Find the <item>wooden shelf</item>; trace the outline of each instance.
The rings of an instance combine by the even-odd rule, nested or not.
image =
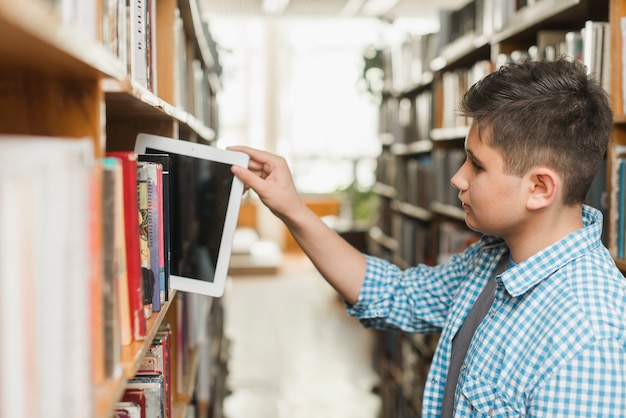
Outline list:
[[[192,115],[171,104],[166,102],[137,83],[127,79],[120,81],[108,78],[102,81],[102,86],[105,94],[108,118],[119,120],[135,120],[139,117],[145,120],[153,120],[157,122],[169,123],[173,120],[188,127],[192,131],[197,133],[203,140],[209,142],[215,139],[215,132]]]
[[[496,44],[508,39],[521,38],[526,38],[534,42],[536,31],[541,27],[553,29],[580,29],[580,23],[587,19],[607,18],[607,8],[598,2],[589,0],[542,0],[537,2],[532,6],[523,8],[510,17],[504,29],[496,33],[492,36],[491,43]]]
[[[431,136],[432,140],[438,142],[454,140],[463,139],[465,138],[470,128],[466,126],[458,126],[460,127],[444,128],[436,128],[431,131]]]
[[[419,140],[406,144],[400,143],[396,143],[391,146],[391,152],[395,155],[401,156],[423,154],[432,151],[433,146],[432,141],[428,140]]]
[[[384,233],[381,229],[377,227],[373,227],[369,232],[370,238],[377,242],[381,245],[391,250],[395,250],[397,248],[398,244],[396,240],[390,237]]]
[[[393,200],[391,203],[391,208],[405,215],[418,220],[422,221],[427,222],[432,220],[433,216],[432,212],[426,209],[404,202]]]
[[[22,0],[17,2],[9,0],[0,0],[0,26],[3,32],[0,38],[0,56],[2,56],[2,67],[13,67],[20,70],[27,70],[73,80],[94,79],[104,76],[112,77],[120,80],[126,78],[126,68],[116,59],[97,41],[88,37],[82,32],[66,25],[62,25],[46,2],[31,0]]]
[[[465,212],[459,207],[446,204],[443,204],[439,202],[432,202],[431,207],[432,211],[436,213],[458,221],[465,221]]]
[[[391,199],[395,197],[397,193],[394,187],[381,183],[377,182],[374,186],[373,189],[374,193],[375,193],[381,196]]]
[[[450,68],[464,66],[482,59],[489,59],[489,39],[484,36],[478,36],[471,32],[459,38],[446,46],[438,57],[434,59],[430,65],[432,71],[439,72]]]

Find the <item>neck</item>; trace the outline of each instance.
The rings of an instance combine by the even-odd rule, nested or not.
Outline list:
[[[564,238],[568,235],[583,228],[582,213],[581,205],[575,205],[560,208],[556,210],[535,213],[531,214],[529,221],[525,225],[522,231],[509,237],[504,237],[509,248],[511,257],[514,262],[519,263],[540,251],[556,243]]]

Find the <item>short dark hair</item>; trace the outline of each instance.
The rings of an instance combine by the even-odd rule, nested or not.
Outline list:
[[[557,61],[525,61],[501,67],[471,87],[464,96],[460,104],[460,113],[473,119],[478,126],[481,137],[491,146],[503,153],[506,173],[521,176],[534,166],[544,165],[550,167],[560,174],[564,183],[563,199],[565,204],[574,204],[583,202],[602,161],[606,156],[613,120],[613,115],[606,91],[587,73],[585,67],[579,62],[564,58]]]

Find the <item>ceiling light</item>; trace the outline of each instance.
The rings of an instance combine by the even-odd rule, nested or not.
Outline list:
[[[284,11],[288,4],[290,0],[263,0],[262,4],[262,8],[265,14],[276,15],[280,14]]]
[[[362,13],[367,16],[375,17],[382,16],[389,12],[400,0],[369,0],[363,5],[362,9]]]

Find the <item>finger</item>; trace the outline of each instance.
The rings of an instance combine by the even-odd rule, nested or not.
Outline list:
[[[262,178],[246,168],[238,165],[233,165],[231,169],[234,175],[242,181],[244,185],[256,191],[262,187],[264,181]]]
[[[246,146],[229,146],[228,149],[230,150],[242,152],[248,154],[251,163],[254,164],[253,167],[257,168],[256,163],[259,168],[264,166],[265,164],[269,164],[270,166],[274,166],[276,161],[279,157],[273,154],[266,151],[263,151]]]

